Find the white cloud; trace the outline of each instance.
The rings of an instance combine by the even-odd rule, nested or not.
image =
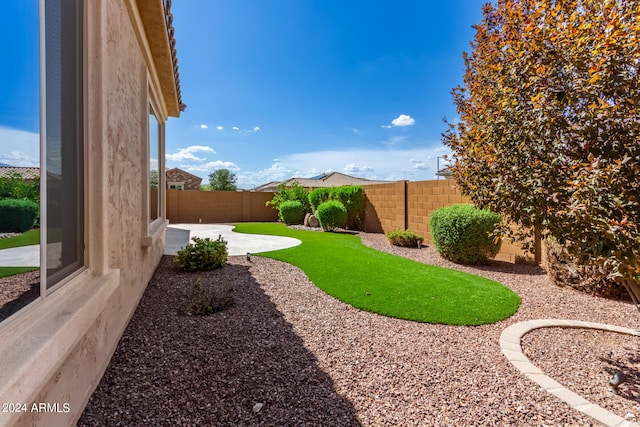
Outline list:
[[[232,130],[237,131],[241,130],[240,129],[239,127],[234,126],[233,125]]]
[[[33,166],[39,166],[40,151],[39,142],[39,134],[5,127],[0,127],[0,163],[4,163],[13,166],[20,166],[24,167]]]
[[[259,126],[256,126],[253,128],[253,132],[257,132],[261,131],[261,128]]]
[[[224,130],[224,126],[220,125],[219,125],[215,128],[219,131],[220,131]]]
[[[415,124],[415,119],[413,119],[410,115],[406,115],[402,114],[396,118],[391,121],[391,125],[384,125],[381,127],[385,128],[400,127],[410,126]]]
[[[198,145],[185,148],[178,149],[178,152],[173,154],[167,153],[166,158],[167,160],[180,161],[202,161],[206,160],[206,157],[197,157],[192,153],[203,152],[208,153],[215,154],[215,150],[210,147],[206,146],[196,146]]]
[[[203,164],[197,165],[180,165],[180,168],[189,172],[198,174],[198,172],[207,174],[212,172],[218,169],[228,169],[232,171],[237,171],[241,169],[233,162],[217,160],[218,161],[208,162]]]
[[[322,151],[284,155],[274,160],[272,165],[266,169],[256,170],[248,170],[244,169],[238,173],[238,185],[242,188],[252,188],[273,181],[279,181],[295,177],[310,177],[326,171],[340,171],[355,176],[370,179],[395,181],[405,179],[413,181],[435,179],[436,165],[436,157],[441,156],[449,150],[436,143],[425,142],[425,148],[409,149],[401,149],[390,146],[386,149],[358,149],[339,151]]]
[[[353,173],[368,172],[372,172],[375,170],[374,169],[368,166],[360,167],[355,163],[350,163],[345,166],[342,170],[346,173]]]
[[[202,129],[208,129],[208,125],[204,124],[201,124],[200,127]]]

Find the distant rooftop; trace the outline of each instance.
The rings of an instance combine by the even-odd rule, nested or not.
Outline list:
[[[9,177],[13,173],[17,173],[21,175],[24,179],[29,180],[35,180],[40,178],[40,167],[22,167],[4,166],[0,166],[0,177]]]
[[[293,178],[283,181],[273,181],[262,185],[256,188],[255,191],[276,191],[281,184],[290,185],[295,182],[304,187],[307,188],[334,187],[346,185],[369,185],[387,183],[390,181],[375,180],[371,180],[363,178],[354,177],[349,175],[338,172],[331,172],[308,178]]]

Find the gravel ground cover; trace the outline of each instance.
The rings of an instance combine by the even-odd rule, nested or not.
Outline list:
[[[569,318],[638,328],[640,317],[633,305],[595,297],[550,284],[541,268],[497,262],[487,267],[461,267],[442,259],[429,247],[420,250],[389,246],[384,235],[360,233],[365,245],[420,261],[479,274],[507,285],[523,298],[515,316],[492,325],[470,327],[424,324],[384,317],[355,309],[321,292],[297,267],[261,257],[230,257],[228,267],[203,274],[203,280],[233,284],[235,304],[228,309],[207,317],[190,317],[177,313],[190,294],[193,277],[176,269],[168,256],[163,258],[117,348],[110,365],[79,421],[80,426],[110,425],[333,426],[468,426],[516,425],[521,426],[598,425],[592,420],[531,383],[504,358],[499,347],[499,334],[512,323],[539,318]],[[542,330],[526,334],[522,345],[533,363],[582,395],[631,420],[640,415],[638,396],[638,338],[576,329]],[[606,385],[613,368],[626,370],[631,382],[622,385],[618,394],[609,393]]]

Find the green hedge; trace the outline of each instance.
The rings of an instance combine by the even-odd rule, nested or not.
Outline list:
[[[304,210],[303,206],[301,202],[297,200],[290,200],[281,203],[278,208],[279,210],[279,219],[283,222],[288,225],[301,223],[304,215]]]
[[[33,201],[29,200],[15,199],[2,199],[0,202],[0,232],[15,232],[22,233],[34,227],[39,216],[39,205]]]
[[[431,216],[430,225],[433,242],[437,251],[445,258],[457,263],[470,264],[482,264],[487,262],[489,258],[493,258],[499,252],[502,242],[491,235],[495,228],[502,220],[500,215],[487,210],[482,210],[470,205],[453,205],[436,210]]]
[[[316,211],[321,204],[328,201],[333,200],[341,202],[346,209],[347,215],[345,226],[350,229],[360,229],[364,218],[364,212],[365,200],[363,186],[339,186],[341,187],[321,188],[315,189],[309,193],[309,201],[313,210]]]
[[[347,210],[341,202],[335,200],[331,200],[319,205],[316,214],[323,230],[328,231],[334,230],[336,228],[344,228],[346,223],[347,214]]]

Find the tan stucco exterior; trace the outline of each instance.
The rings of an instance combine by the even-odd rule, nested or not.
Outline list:
[[[170,45],[164,29],[164,40],[146,40],[147,35],[161,38],[161,30],[147,32],[142,21],[164,21],[163,1],[107,0],[85,1],[85,122],[86,136],[85,171],[86,268],[70,278],[58,290],[35,302],[0,325],[0,361],[0,402],[26,403],[29,412],[0,413],[0,425],[24,425],[63,426],[74,425],[105,370],[120,338],[163,252],[166,222],[163,207],[159,219],[149,222],[148,131],[148,113],[149,97],[155,97],[161,122],[172,116],[179,115],[181,103],[176,81],[168,78],[175,66],[158,53],[161,44]],[[45,412],[30,411],[34,402],[50,404]],[[148,44],[159,45],[151,51]]]

